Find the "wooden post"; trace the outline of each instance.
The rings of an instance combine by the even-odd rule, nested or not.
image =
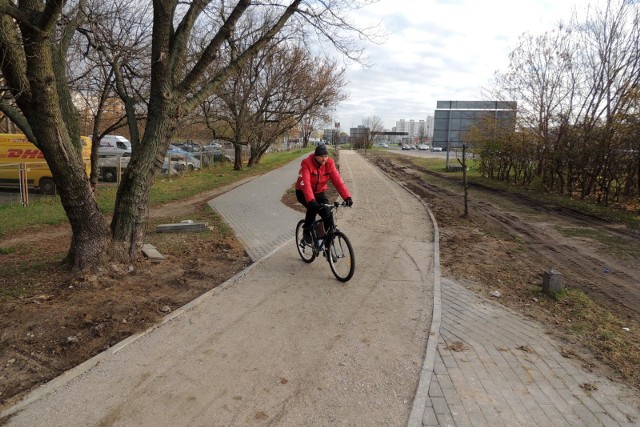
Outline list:
[[[21,201],[23,208],[29,205],[28,183],[27,170],[26,163],[19,163],[19,177],[20,189]]]

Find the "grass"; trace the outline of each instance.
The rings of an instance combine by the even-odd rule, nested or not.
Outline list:
[[[0,289],[0,299],[14,299],[18,298],[23,297],[32,293],[31,287],[20,284],[10,288],[2,287]]]
[[[606,308],[595,302],[583,292],[575,289],[564,289],[553,298],[549,298],[548,308],[553,318],[562,321],[569,332],[585,345],[593,351],[598,358],[615,367],[625,378],[630,383],[637,387],[640,386],[640,372],[637,368],[640,364],[640,348],[636,344],[640,339],[638,331],[633,328]]]
[[[588,239],[592,240],[600,244],[599,251],[617,256],[618,257],[632,258],[637,251],[637,248],[629,248],[628,244],[618,236],[605,233],[599,230],[587,227],[572,227],[556,226],[557,230],[566,237],[570,237]]]
[[[281,166],[303,155],[309,150],[294,150],[290,151],[268,154],[263,157],[260,164],[250,168],[245,167],[240,171],[235,171],[231,163],[225,163],[210,169],[206,169],[182,176],[164,177],[157,178],[150,193],[150,205],[157,205],[189,197],[219,187],[224,186],[248,177],[265,173]],[[69,221],[57,196],[35,198],[28,206],[24,207],[19,203],[0,205],[0,237],[31,227],[60,224]],[[115,186],[99,185],[96,199],[103,214],[113,214],[116,191]]]

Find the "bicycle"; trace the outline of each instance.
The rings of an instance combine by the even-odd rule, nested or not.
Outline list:
[[[333,226],[328,230],[326,230],[324,237],[318,238],[316,231],[317,224],[324,222],[321,218],[314,221],[311,228],[312,244],[305,243],[304,239],[303,230],[304,220],[300,220],[297,225],[295,234],[297,250],[302,260],[306,263],[311,263],[322,254],[328,261],[331,271],[338,280],[342,282],[348,282],[352,277],[355,270],[355,261],[353,248],[347,236],[337,228],[337,219],[334,213],[338,208],[346,206],[345,203],[334,202],[333,204],[323,204],[328,207],[333,218]]]

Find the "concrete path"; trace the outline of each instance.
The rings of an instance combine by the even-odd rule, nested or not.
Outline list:
[[[433,239],[431,224],[423,219],[428,213],[421,203],[355,153],[346,151],[341,161],[343,175],[356,200],[355,208],[339,210],[338,225],[351,239],[356,255],[356,274],[346,285],[336,280],[322,257],[309,265],[301,261],[290,236],[302,215],[291,210],[288,219],[280,204],[281,193],[293,183],[300,161],[247,183],[226,194],[227,203],[221,211],[256,254],[268,253],[243,272],[167,317],[159,326],[126,340],[31,393],[23,402],[1,414],[7,426],[251,426],[283,425],[337,426],[406,425],[419,379],[432,315]],[[260,237],[253,240],[247,230],[245,215]]]
[[[454,281],[437,277],[431,333],[421,376],[408,423],[412,426],[628,426],[640,424],[640,416],[632,390],[595,375],[583,369],[579,360],[564,357],[561,343],[550,337],[540,325],[489,300],[481,298]],[[265,177],[272,183],[267,194],[259,181],[245,185],[232,194],[215,199],[210,203],[233,227],[255,259],[267,253],[276,245],[293,236],[290,225],[299,219],[300,214],[288,212],[286,207],[270,208],[274,227],[268,230],[257,227],[263,214],[252,210],[256,199],[277,199],[291,184],[289,177],[294,176],[299,162],[292,162],[284,175],[276,171]],[[439,264],[435,268],[439,277]]]

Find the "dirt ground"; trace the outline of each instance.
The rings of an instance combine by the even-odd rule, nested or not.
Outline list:
[[[135,333],[145,330],[162,319],[167,314],[222,283],[249,265],[251,261],[231,231],[205,203],[227,189],[210,191],[190,199],[151,210],[146,242],[154,245],[166,259],[160,263],[152,263],[143,258],[130,265],[109,265],[92,274],[70,274],[61,267],[59,262],[65,255],[70,243],[70,229],[68,225],[43,227],[37,230],[6,237],[0,241],[0,248],[13,248],[13,252],[0,254],[0,410],[5,409],[38,385],[48,381]],[[155,225],[170,224],[188,219],[209,224],[209,230],[198,233],[155,233]]]
[[[131,335],[149,327],[171,311],[224,282],[251,263],[240,243],[205,203],[225,189],[151,210],[148,240],[167,258],[160,265],[142,259],[131,265],[108,265],[95,274],[71,275],[57,266],[69,245],[70,231],[68,226],[44,227],[0,240],[0,248],[13,248],[0,256],[0,410],[9,406],[39,384],[44,383]],[[544,322],[561,335],[574,320],[569,307],[541,293],[542,273],[553,268],[561,273],[567,287],[581,289],[617,316],[626,341],[640,354],[640,256],[638,235],[625,227],[542,204],[523,198],[475,187],[471,189],[470,218],[464,220],[460,188],[411,164],[403,157],[385,157],[369,159],[428,202],[436,217],[440,230],[442,275],[456,279],[487,297],[493,290],[501,293],[500,302]],[[594,346],[595,355],[610,366],[610,374],[637,386],[640,366]],[[200,233],[155,233],[155,225],[178,222],[185,219],[208,222],[210,230]],[[583,343],[579,336],[567,334],[567,355],[583,353]],[[568,231],[587,231],[571,237]]]

